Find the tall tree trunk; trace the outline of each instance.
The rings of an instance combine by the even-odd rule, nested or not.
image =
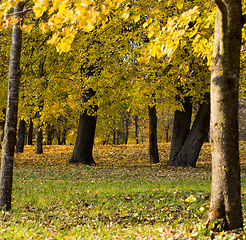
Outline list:
[[[93,158],[93,152],[92,154],[93,149],[95,133],[96,125],[97,118],[96,113],[98,109],[98,106],[89,106],[80,116],[79,124],[76,141],[75,144],[72,156],[70,160],[70,163],[80,163],[86,165],[90,165],[95,164],[95,162]],[[94,91],[90,88],[87,93],[83,96],[83,101],[86,102],[95,95],[95,91]],[[90,114],[93,112],[93,115]]]
[[[26,126],[26,123],[24,119],[21,119],[19,123],[18,133],[18,137],[16,145],[16,153],[20,152],[21,154],[24,150],[24,145],[25,141],[26,129],[25,130]]]
[[[37,124],[36,128],[36,132],[35,147],[35,154],[42,154],[43,152],[43,134],[42,129],[40,125],[41,124]],[[40,118],[40,114],[38,111],[36,114],[36,118]]]
[[[175,158],[170,159],[168,163],[167,162],[167,166],[188,166],[195,167],[200,150],[208,133],[209,129],[210,113],[210,97],[209,93],[206,93],[204,97],[204,101],[201,105],[198,111],[197,115],[190,131],[189,132],[181,149],[178,153]]]
[[[175,160],[183,145],[187,137],[190,130],[191,119],[192,111],[192,105],[190,99],[190,97],[186,97],[184,98],[183,107],[183,111],[177,110],[175,112],[174,116],[173,131],[172,135],[171,148],[170,152],[169,161],[175,161]]]
[[[5,125],[5,130],[2,154],[1,170],[0,179],[0,208],[4,208],[9,211],[11,208],[12,183],[13,179],[13,169],[14,151],[16,140],[17,115],[18,109],[19,82],[20,80],[20,61],[21,55],[22,33],[19,23],[14,23],[13,25],[11,47],[10,53],[9,74],[9,79],[8,94]],[[24,5],[24,3],[20,1],[14,8],[14,18],[21,18]]]
[[[222,219],[222,228],[231,230],[234,229],[243,228],[242,210],[241,201],[241,194],[240,171],[238,141],[238,90],[240,67],[240,56],[242,24],[242,11],[241,0],[216,0],[217,10],[215,28],[213,57],[211,83],[211,130],[212,164],[212,188],[210,206],[207,225],[217,219]]]
[[[157,140],[157,121],[156,110],[156,106],[152,106],[151,108],[149,105],[148,109],[149,117],[149,147],[150,163],[159,163],[159,158]]]
[[[28,132],[28,145],[33,145],[33,141],[32,143],[33,137],[33,123],[31,118],[30,120]]]

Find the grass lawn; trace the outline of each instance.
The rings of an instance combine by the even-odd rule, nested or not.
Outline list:
[[[14,170],[13,196],[12,211],[8,212],[0,212],[0,239],[114,239],[232,239],[242,239],[246,238],[246,232],[227,232],[215,233],[204,228],[204,222],[208,213],[211,184],[211,162],[210,144],[205,144],[200,155],[197,168],[165,168],[164,164],[168,160],[169,144],[159,144],[160,159],[162,163],[152,166],[148,162],[148,145],[108,146],[95,146],[94,154],[97,165],[92,167],[67,164],[74,148],[70,146],[45,146],[43,155],[35,155],[33,147],[27,146],[24,153],[16,154]],[[246,193],[245,187],[246,159],[245,151],[246,143],[240,143],[240,153],[242,172],[242,196]],[[244,197],[242,197],[244,213],[246,204]]]

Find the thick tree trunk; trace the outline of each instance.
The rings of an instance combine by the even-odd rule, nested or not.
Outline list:
[[[32,142],[33,138],[33,123],[31,119],[30,120],[28,132],[28,145],[33,145],[33,140]]]
[[[43,152],[43,134],[41,126],[38,123],[36,127],[36,132],[35,147],[35,154],[42,154]],[[40,114],[38,111],[36,114],[36,118],[40,118]]]
[[[16,145],[16,153],[22,153],[24,150],[25,137],[26,133],[26,123],[24,119],[21,119],[19,123],[18,133],[18,137]]]
[[[216,219],[222,219],[221,229],[237,229],[243,227],[241,199],[240,168],[239,160],[238,137],[238,90],[240,66],[241,33],[242,29],[242,11],[241,0],[215,0],[218,8],[217,11],[215,27],[214,45],[212,69],[211,84],[211,130],[212,164],[212,188],[210,206],[207,223],[208,225]]]
[[[93,152],[92,154],[93,149],[95,133],[97,117],[96,114],[98,107],[96,106],[89,106],[80,116],[79,124],[76,141],[75,144],[72,156],[70,160],[70,163],[80,163],[86,165],[90,165],[95,164],[95,162],[93,158]],[[88,101],[89,99],[95,95],[95,91],[91,90],[90,88],[83,98],[84,102]]]
[[[14,151],[16,140],[17,115],[18,109],[19,82],[20,80],[20,61],[21,55],[22,33],[19,23],[15,24],[15,22],[13,25],[11,47],[10,53],[9,74],[9,79],[8,94],[5,125],[5,130],[2,154],[1,170],[0,179],[0,208],[4,208],[9,211],[11,208],[12,183],[13,179],[13,169]],[[21,18],[24,5],[24,3],[20,1],[14,8],[14,18]]]
[[[174,116],[173,131],[172,135],[171,148],[170,152],[169,161],[175,161],[175,160],[181,149],[187,137],[190,130],[191,119],[192,111],[192,105],[188,96],[184,100],[183,107],[183,111],[176,110]]]
[[[195,167],[200,150],[208,133],[209,129],[210,113],[210,98],[209,93],[206,93],[204,97],[204,101],[201,105],[198,111],[196,118],[188,135],[186,138],[184,143],[181,149],[178,153],[176,157],[169,160],[169,161],[166,166],[188,166]]]
[[[150,163],[159,163],[159,158],[157,140],[157,124],[156,107],[154,106],[150,107],[149,105],[148,109],[149,117],[149,147]]]

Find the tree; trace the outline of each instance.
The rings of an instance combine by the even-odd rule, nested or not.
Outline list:
[[[183,145],[187,137],[190,130],[191,119],[192,111],[192,107],[191,98],[189,97],[185,97],[182,104],[182,110],[177,109],[175,112],[174,116],[173,127],[172,139],[170,153],[169,161],[168,166],[171,162],[175,161],[178,154],[182,148]]]
[[[18,131],[18,136],[16,145],[16,149],[15,152],[18,153],[18,152],[22,153],[24,150],[25,141],[26,129],[26,123],[24,119],[20,119]]]
[[[98,109],[98,106],[93,106],[91,105],[80,114],[79,125],[78,129],[77,136],[73,152],[71,158],[69,162],[72,163],[79,163],[87,165],[90,165],[95,164],[92,153],[94,141],[96,125],[96,121],[97,119],[96,113]],[[86,102],[95,95],[95,90],[94,92],[91,88],[87,91],[86,91],[83,97],[83,101]]]
[[[5,130],[3,146],[2,155],[1,169],[0,180],[0,207],[10,211],[11,208],[12,183],[13,177],[13,171],[14,151],[16,140],[16,130],[17,122],[18,102],[19,86],[20,74],[20,63],[21,53],[22,33],[19,22],[13,24],[12,37],[11,44],[9,68],[9,81],[8,96],[6,112],[5,126]],[[14,18],[18,19],[22,17],[23,13],[22,11],[25,3],[20,1],[14,8]]]
[[[148,107],[149,119],[149,147],[150,163],[159,163],[159,158],[157,142],[157,120],[156,111],[156,107],[155,105],[151,107],[151,106]]]
[[[211,83],[211,128],[212,162],[212,190],[211,194],[210,207],[207,224],[209,224],[217,219],[221,219],[223,229],[236,229],[244,227],[243,226],[241,199],[240,167],[239,160],[238,137],[238,91],[240,67],[240,55],[242,32],[242,27],[245,22],[245,17],[242,16],[242,9],[241,0],[215,0],[217,7],[214,38],[214,44],[212,68]]]
[[[170,166],[188,166],[195,167],[198,156],[201,148],[208,133],[209,128],[210,112],[210,93],[205,93],[204,100],[200,107],[198,111],[194,122],[191,129],[187,129],[188,123],[185,129],[182,125],[182,119],[185,126],[186,121],[185,118],[181,118],[180,116],[185,116],[186,112],[179,112],[180,115],[177,121],[178,121],[180,125],[176,127],[176,121],[174,121],[174,127],[173,138],[176,139],[174,134],[182,133],[185,139],[181,143],[181,138],[178,144],[179,148],[175,148],[176,152],[172,152],[173,149],[171,147],[171,156],[167,165]],[[183,129],[189,130],[186,136],[181,130]],[[174,144],[174,141],[171,142]],[[177,115],[174,116],[177,117]],[[177,129],[174,128],[177,127]]]
[[[35,154],[42,154],[43,152],[43,131],[41,125],[40,127],[40,123],[37,123],[36,127],[35,142]],[[40,117],[40,112],[38,111],[35,116],[38,121],[39,121],[41,116]]]

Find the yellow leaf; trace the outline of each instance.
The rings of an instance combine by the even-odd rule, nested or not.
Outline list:
[[[125,10],[122,15],[122,17],[125,21],[126,20],[129,18],[129,14],[130,15],[128,10]]]
[[[59,35],[59,33],[55,33],[50,40],[47,41],[48,44],[52,44],[56,43],[57,39]]]
[[[87,24],[87,31],[92,31],[94,29],[94,25],[93,22],[89,21]]]
[[[202,212],[206,209],[204,207],[200,207],[199,211]]]
[[[183,3],[179,2],[177,4],[178,9],[182,9],[183,5]]]
[[[140,13],[139,15],[135,15],[133,19],[135,23],[139,21],[140,19]]]
[[[63,3],[59,6],[59,10],[60,14],[64,15],[63,14],[65,13],[66,5],[67,4]]]
[[[143,25],[143,28],[146,28],[147,27],[149,23],[147,22],[146,21]]]
[[[46,6],[44,5],[35,5],[33,8],[33,12],[35,13],[35,17],[38,18],[40,18],[46,10]]]
[[[154,31],[152,30],[148,32],[148,38],[150,38],[154,36]]]
[[[187,198],[185,200],[186,203],[192,203],[196,201],[196,199],[194,195],[192,195]]]

